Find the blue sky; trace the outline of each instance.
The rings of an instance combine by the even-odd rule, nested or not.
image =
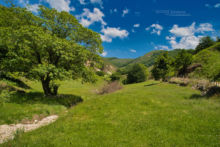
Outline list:
[[[24,7],[28,7],[29,10],[35,12],[39,4],[54,8],[60,11],[66,11],[76,16],[80,23],[89,28],[100,33],[103,41],[104,51],[103,56],[109,57],[130,58],[135,58],[141,56],[150,51],[163,49],[164,50],[171,50],[177,48],[184,48],[188,49],[193,48],[198,44],[200,38],[203,36],[209,35],[214,38],[220,35],[220,0],[151,0],[74,0],[14,0],[17,5]],[[1,0],[0,4],[4,4]]]

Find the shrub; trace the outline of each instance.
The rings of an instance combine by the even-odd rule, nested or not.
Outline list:
[[[108,84],[103,86],[101,89],[101,90],[98,91],[99,94],[103,94],[110,93],[114,92],[123,88],[119,81],[113,81],[115,82],[108,83]]]
[[[121,74],[118,72],[113,73],[110,77],[110,78],[112,82],[115,81],[120,81],[121,78]]]
[[[166,53],[162,53],[156,60],[154,64],[153,68],[151,72],[152,72],[152,76],[153,76],[155,80],[159,80],[162,79],[163,81],[167,81],[168,77],[174,76],[172,75],[174,74],[173,71],[171,64],[172,66],[172,60],[169,56],[168,58],[168,52],[164,52]]]
[[[128,72],[127,78],[127,82],[128,84],[133,83],[137,83],[146,81],[149,74],[148,75],[148,70],[146,66],[142,64],[134,64],[130,70]]]
[[[215,41],[214,43],[214,40],[210,39],[212,38],[208,36],[206,37],[204,37],[200,39],[200,42],[197,46],[195,50],[196,53],[200,52],[200,51],[209,47],[213,45],[214,45]]]
[[[105,74],[103,71],[98,71],[95,73],[99,76],[103,77]]]
[[[9,102],[10,98],[10,94],[9,91],[5,90],[1,90],[0,93],[0,106],[3,105],[5,104],[3,103]]]
[[[180,76],[185,76],[187,73],[187,67],[192,64],[193,58],[192,54],[189,53],[185,50],[181,50],[183,51],[180,51],[176,57],[174,62],[175,70],[177,71],[177,75]]]

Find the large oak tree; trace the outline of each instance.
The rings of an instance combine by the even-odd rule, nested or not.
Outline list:
[[[0,6],[0,11],[2,15],[0,17],[0,48],[1,52],[0,57],[1,66],[0,64],[1,71],[8,72],[17,72],[28,78],[35,79],[41,81],[45,95],[56,95],[58,90],[58,85],[55,81],[67,78],[73,78],[71,79],[81,78],[87,82],[89,81],[94,82],[95,80],[93,71],[95,66],[99,66],[100,58],[98,54],[102,53],[103,48],[101,39],[99,34],[89,29],[82,26],[74,16],[66,12],[59,12],[54,9],[50,9],[40,5],[38,15],[34,15],[24,8],[14,7],[8,7]]]

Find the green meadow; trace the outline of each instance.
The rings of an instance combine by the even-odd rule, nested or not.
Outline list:
[[[141,31],[143,24],[132,24],[137,21],[126,22],[125,16],[134,15],[136,20],[139,14],[149,14],[126,8],[125,3],[121,3],[125,8],[122,14],[123,19],[118,19],[115,12],[123,10],[122,5],[117,9],[110,9],[110,13],[114,13],[117,22],[111,21],[111,23],[106,21],[104,11],[102,0],[90,0],[90,3],[100,3],[101,10],[96,4],[93,12],[90,8],[88,0],[79,0],[80,4],[84,4],[81,15],[77,7],[75,12],[75,2],[70,6],[71,0],[61,0],[57,1],[47,0],[34,4],[28,0],[5,0],[0,3],[0,142],[0,147],[142,147],[220,147],[220,40],[217,25],[195,19],[188,19],[193,22],[181,24],[176,21],[170,21],[164,17],[165,20],[174,24],[155,24],[155,18],[162,23],[157,17],[159,13],[152,19],[144,15],[145,29]],[[144,3],[144,10],[154,11],[157,1],[153,0],[155,4],[147,9]],[[127,24],[132,33],[120,25],[122,21]],[[213,9],[219,7],[219,3],[212,6],[208,4],[202,4]],[[97,26],[88,27],[94,23],[101,23],[100,32]],[[181,14],[186,11],[171,11],[175,16],[176,12]],[[159,37],[163,30],[164,41]],[[208,12],[212,19],[214,14]],[[140,35],[133,38],[136,33]],[[109,43],[108,47],[103,42]],[[120,40],[114,42],[115,38]],[[139,8],[135,3],[134,7]],[[145,36],[144,31],[149,35]],[[107,20],[111,20],[107,15]],[[165,30],[168,34],[164,35]]]
[[[156,81],[149,81],[137,84],[125,85],[122,90],[113,93],[102,95],[97,95],[94,91],[102,86],[103,82],[100,80],[96,85],[88,84],[83,85],[78,81],[69,81],[63,82],[60,91],[61,94],[82,95],[83,102],[79,103],[71,108],[67,108],[62,105],[53,103],[43,104],[34,104],[30,105],[25,103],[17,104],[6,103],[4,108],[8,110],[12,104],[16,113],[11,111],[7,112],[7,116],[13,118],[16,114],[16,118],[26,117],[26,113],[32,114],[46,112],[59,114],[59,119],[54,123],[31,132],[25,133],[19,133],[14,140],[5,143],[0,146],[90,146],[165,146],[220,146],[220,99],[214,97],[209,99],[205,97],[201,97],[199,91],[193,90],[189,87],[182,87],[172,84],[164,83]],[[0,111],[1,121],[8,122],[7,117],[1,117],[7,111]],[[36,82],[33,91],[41,92],[40,86]],[[32,107],[30,110],[28,107]]]

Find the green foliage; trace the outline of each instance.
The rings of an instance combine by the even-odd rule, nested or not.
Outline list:
[[[122,77],[121,78],[122,75],[118,72],[113,73],[110,77],[111,81],[120,81]]]
[[[103,58],[104,62],[109,63],[113,65],[118,68],[123,67],[127,65],[133,61],[135,59],[131,59],[127,58],[129,59],[123,59],[114,57],[110,57],[108,58]]]
[[[105,74],[103,71],[98,71],[95,73],[99,76],[103,77]]]
[[[220,37],[218,35],[216,38],[216,42],[220,42]]]
[[[208,36],[206,37],[204,37],[200,39],[200,42],[197,46],[195,50],[196,53],[200,52],[200,51],[209,47],[213,45],[214,45],[215,42]]]
[[[194,63],[199,63],[203,66],[200,68],[196,69],[196,70],[193,74],[193,76],[197,77],[204,78],[214,81],[220,81],[219,77],[220,69],[220,51],[218,49],[220,45],[220,43],[218,43],[202,51],[195,55]]]
[[[131,83],[137,83],[146,81],[148,76],[149,75],[148,70],[146,66],[142,64],[134,64],[128,72],[127,75],[127,79],[126,83],[130,84]]]
[[[143,64],[148,67],[152,66],[155,62],[158,56],[159,56],[163,53],[167,52],[168,51],[161,50],[154,50],[146,54],[145,55],[135,59],[128,64],[127,66],[131,66],[136,63],[140,63]],[[182,50],[180,49],[177,49],[169,51],[168,52],[168,56],[173,57],[174,57]]]
[[[185,76],[187,73],[186,74],[187,70],[187,66],[188,68],[189,64],[190,66],[193,60],[193,58],[192,54],[188,53],[186,50],[182,50],[182,51],[178,53],[178,54],[175,58],[174,64],[175,68],[176,72],[177,70],[177,75],[180,76]]]
[[[162,53],[156,60],[154,64],[153,68],[151,72],[152,72],[152,76],[153,76],[155,80],[158,80],[163,79],[161,80],[166,81],[169,76],[170,78],[173,74],[172,65],[171,67],[172,63],[172,59],[169,57],[168,56],[168,52],[164,52],[166,53]]]
[[[10,94],[8,90],[1,90],[0,88],[0,108],[2,106],[7,102],[9,102]]]
[[[22,8],[12,7],[8,8],[1,5],[0,10],[4,15],[0,17],[0,38],[1,36],[0,47],[1,50],[0,59],[1,64],[0,69],[5,72],[18,72],[27,78],[41,80],[45,95],[56,95],[58,90],[59,85],[55,81],[70,78],[75,79],[82,78],[84,82],[96,82],[94,68],[99,67],[100,59],[98,54],[102,52],[103,48],[101,44],[102,42],[99,34],[82,26],[74,16],[66,12],[59,12],[55,9],[51,9],[41,6],[39,10],[39,16],[34,16],[33,14]],[[89,61],[89,65],[85,64]],[[8,16],[14,16],[11,18]]]

